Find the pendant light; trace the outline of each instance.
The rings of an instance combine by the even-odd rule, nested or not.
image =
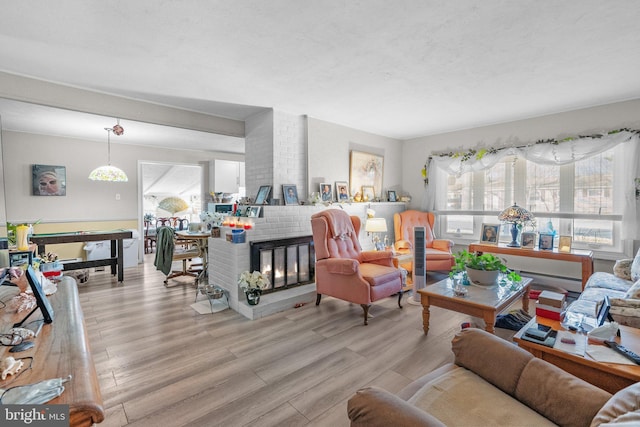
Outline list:
[[[110,164],[110,133],[115,131],[113,128],[103,128],[107,131],[108,139],[108,164],[105,166],[101,166],[93,170],[89,175],[89,179],[96,181],[121,182],[127,182],[128,178],[124,171]]]

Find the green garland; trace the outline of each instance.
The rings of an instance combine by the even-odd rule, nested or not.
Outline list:
[[[463,162],[469,161],[473,158],[480,161],[486,154],[497,154],[499,151],[514,147],[503,147],[501,148],[485,148],[477,149],[471,148],[465,151],[461,151],[455,152],[451,151],[447,152],[433,153],[428,159],[421,171],[421,174],[426,186],[428,183],[428,173],[427,166],[434,156],[439,157],[459,158]],[[626,128],[622,128],[617,130],[611,130],[605,134],[583,135],[572,137],[567,137],[559,140],[553,138],[536,140],[534,144],[547,144],[558,145],[561,143],[588,138],[597,139],[602,138],[607,135],[611,135],[623,132],[628,132],[638,134],[640,134],[640,130]],[[523,145],[515,148],[523,148],[530,145]]]

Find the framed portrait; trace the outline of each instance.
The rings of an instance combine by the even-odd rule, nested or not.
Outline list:
[[[540,233],[538,246],[540,250],[553,250],[554,242],[554,234],[550,233]]]
[[[375,194],[374,187],[372,186],[363,186],[362,189],[362,193],[363,201],[373,201],[375,198]]]
[[[255,204],[261,205],[264,204],[268,203],[268,200],[269,194],[271,190],[271,186],[267,185],[263,185],[265,186],[260,186],[257,195],[255,199]]]
[[[250,206],[247,210],[247,217],[259,217],[261,208],[261,206]]]
[[[500,224],[487,224],[483,223],[481,230],[480,242],[483,244],[497,245],[499,238]]]
[[[298,205],[299,203],[298,199],[297,188],[295,184],[282,184],[285,205]]]
[[[528,248],[532,249],[535,248],[536,240],[536,233],[534,232],[523,232],[521,236],[521,246],[524,248]]]
[[[391,202],[395,202],[397,201],[397,197],[396,192],[395,190],[389,190],[388,193],[388,201]]]
[[[333,192],[331,184],[327,183],[320,183],[319,185],[321,200],[324,202],[328,202],[333,201]]]
[[[344,202],[349,201],[349,195],[348,186],[347,182],[336,181],[335,183],[337,199],[340,202]]]
[[[44,165],[33,164],[32,167],[32,195],[37,196],[66,196],[66,166]]]
[[[558,250],[561,252],[571,252],[572,242],[572,236],[566,235],[560,235],[559,238]]]
[[[383,168],[384,156],[356,151],[350,151],[350,178],[351,195],[360,192],[363,186],[371,186],[375,189],[381,190],[383,187]]]

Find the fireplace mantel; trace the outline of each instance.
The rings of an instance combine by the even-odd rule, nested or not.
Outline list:
[[[246,231],[246,243],[233,243],[226,241],[225,236],[231,229],[222,227],[221,238],[209,238],[208,265],[209,283],[223,288],[229,299],[230,308],[250,319],[255,319],[294,307],[298,304],[312,303],[316,298],[315,283],[308,284],[262,296],[259,305],[249,306],[237,283],[239,277],[242,272],[250,270],[250,242],[290,238],[312,235],[310,219],[312,215],[329,207],[320,204],[318,205],[282,206],[263,206],[263,217],[254,218],[254,228]],[[348,214],[359,216],[364,224],[366,217],[366,210],[373,205],[377,217],[386,217],[389,239],[393,242],[393,213],[405,211],[405,203],[384,203],[363,203],[339,204]],[[373,249],[373,245],[363,229],[360,234],[360,241],[364,250]]]

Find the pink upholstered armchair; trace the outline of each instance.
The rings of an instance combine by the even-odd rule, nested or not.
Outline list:
[[[426,271],[449,271],[454,263],[454,257],[452,253],[453,241],[441,239],[436,239],[433,230],[435,219],[435,215],[431,212],[423,212],[415,210],[408,210],[403,212],[394,214],[395,250],[399,253],[408,253],[412,252],[414,245],[413,227],[418,226],[424,226],[426,230],[425,238],[426,248]],[[412,272],[412,262],[401,265],[408,270]]]
[[[316,258],[316,281],[317,293],[316,306],[320,303],[323,294],[361,305],[364,311],[364,324],[368,325],[368,309],[373,302],[398,293],[398,306],[402,308],[401,302],[402,294],[402,280],[400,271],[393,266],[392,253],[383,251],[362,251],[358,238],[361,224],[359,217],[349,215],[342,209],[329,209],[313,215],[311,219]]]

